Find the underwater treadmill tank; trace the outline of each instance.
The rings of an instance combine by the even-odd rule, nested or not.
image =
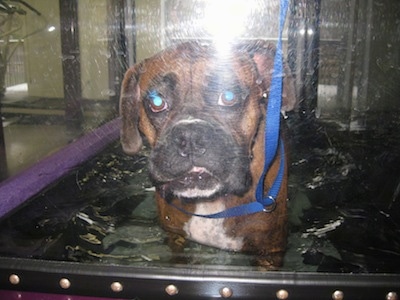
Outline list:
[[[130,0],[118,1],[96,0],[1,1],[1,42],[0,151],[0,299],[202,299],[221,298],[244,299],[399,299],[400,283],[400,2],[396,0],[245,0],[216,1],[202,0]],[[276,244],[285,245],[280,257],[250,248],[240,251],[245,243],[270,249]],[[261,209],[255,212],[248,202],[259,202],[259,194],[247,198],[261,176]],[[277,174],[264,185],[261,173],[274,169]],[[266,225],[275,229],[263,235],[252,230]],[[175,212],[184,225],[165,226],[176,217],[169,212]],[[279,181],[277,194],[268,194],[275,178]],[[212,214],[222,212],[223,217],[214,219],[193,214]],[[219,199],[211,212],[207,207]],[[236,208],[244,203],[245,212]]]

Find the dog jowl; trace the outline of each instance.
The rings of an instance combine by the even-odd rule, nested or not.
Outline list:
[[[125,152],[132,155],[141,149],[143,136],[147,139],[151,149],[149,161],[150,177],[156,187],[156,197],[161,225],[173,235],[178,235],[208,245],[232,251],[241,251],[256,254],[258,264],[269,269],[280,267],[285,249],[287,232],[286,227],[287,174],[286,167],[282,185],[276,200],[276,209],[270,213],[259,213],[222,219],[211,219],[193,215],[213,214],[226,209],[254,201],[255,189],[263,170],[264,158],[264,128],[267,96],[270,84],[275,50],[274,46],[262,41],[233,45],[230,53],[221,53],[211,45],[205,46],[195,42],[188,42],[168,49],[130,68],[125,75],[121,91],[120,110],[122,119],[121,142]],[[287,73],[283,80],[282,110],[291,110],[296,105],[292,77]],[[278,153],[264,181],[265,191],[270,187],[278,171],[280,158]]]

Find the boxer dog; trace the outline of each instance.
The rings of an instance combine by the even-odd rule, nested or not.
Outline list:
[[[122,120],[121,139],[123,150],[130,155],[136,154],[142,147],[142,136],[146,138],[151,148],[149,160],[150,177],[156,188],[156,198],[161,226],[173,236],[178,235],[197,242],[218,248],[255,254],[258,265],[271,270],[281,266],[286,245],[287,229],[287,173],[286,166],[282,185],[273,211],[220,219],[211,219],[193,215],[213,214],[238,205],[255,201],[255,188],[263,170],[264,158],[264,134],[267,94],[270,86],[275,47],[263,41],[235,44],[227,51],[221,51],[211,45],[203,45],[197,42],[187,42],[168,49],[130,68],[124,78],[121,91],[120,110]],[[292,110],[295,103],[294,87],[291,75],[286,74],[283,80],[282,111]],[[264,191],[269,189],[278,172],[280,156],[278,152],[264,180]]]

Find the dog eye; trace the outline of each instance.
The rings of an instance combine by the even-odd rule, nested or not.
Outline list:
[[[152,111],[157,113],[166,110],[168,107],[168,105],[166,101],[161,97],[157,91],[150,91],[148,95],[149,102],[150,104],[150,108]]]
[[[238,99],[235,93],[229,90],[227,90],[219,94],[218,103],[218,105],[225,106],[232,106],[236,104],[238,100]]]

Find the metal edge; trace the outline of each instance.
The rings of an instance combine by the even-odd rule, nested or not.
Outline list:
[[[241,299],[310,299],[328,299],[334,297],[334,293],[340,291],[346,299],[387,299],[390,292],[400,294],[400,275],[394,274],[341,274],[282,272],[267,272],[223,270],[213,269],[208,270],[203,267],[173,267],[147,268],[141,267],[64,262],[0,257],[0,289],[63,294],[69,294],[98,297],[151,299],[169,297],[176,299],[207,299],[217,297],[221,297]],[[287,296],[287,298],[278,298],[278,292],[280,297]]]

